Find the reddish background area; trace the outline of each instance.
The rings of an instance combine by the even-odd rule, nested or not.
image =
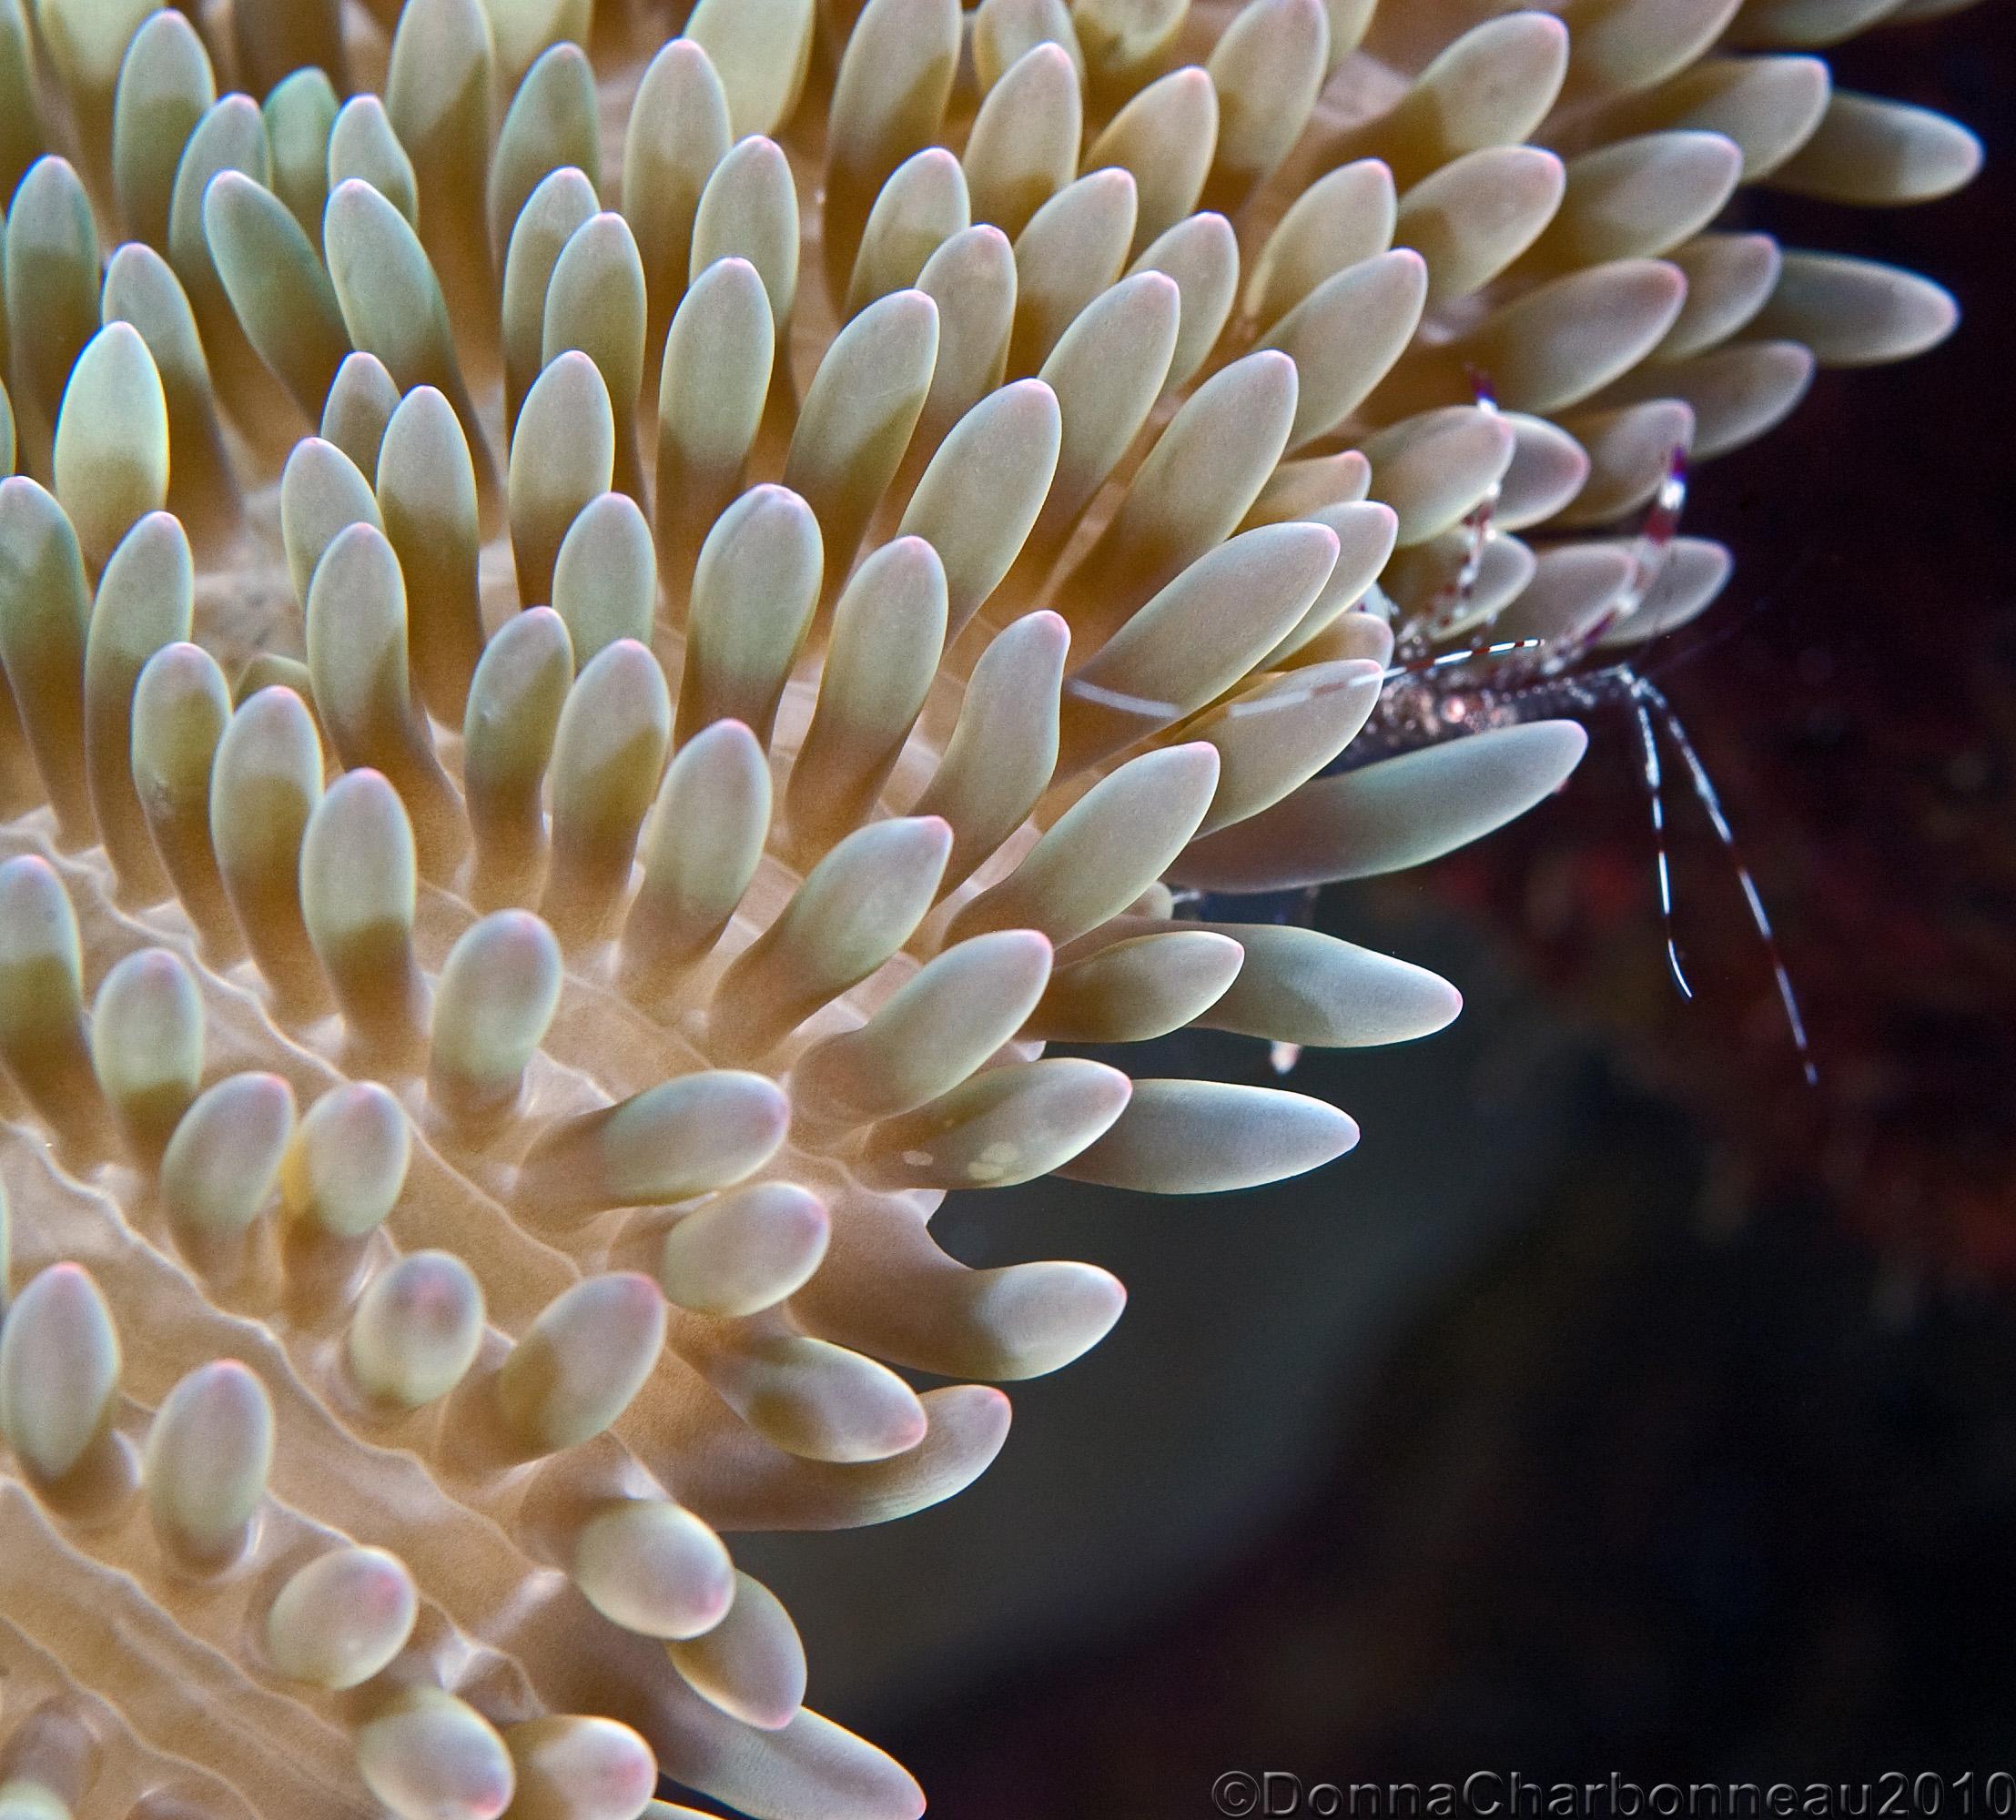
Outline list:
[[[2011,180],[2004,132],[2016,86],[2016,35],[2004,5],[1944,22],[1876,34],[1834,55],[1839,85],[1938,107],[1973,125],[1990,144],[1988,170],[1967,192],[1926,207],[1863,212],[1756,193],[1742,199],[1744,220],[1798,246],[1853,252],[1935,276],[1961,298],[1961,330],[1930,357],[1889,369],[1824,373],[1788,424],[1696,476],[1686,522],[1736,550],[1736,579],[1705,620],[1647,650],[1639,664],[1671,698],[1722,795],[1779,935],[1823,1077],[1818,1093],[1802,1086],[1769,973],[1728,864],[1670,751],[1666,756],[1679,940],[1700,1001],[1684,1007],[1662,981],[1644,801],[1629,728],[1596,724],[1593,754],[1560,802],[1438,869],[1441,887],[1518,927],[1550,981],[1620,1033],[1639,1075],[1698,1107],[1764,1185],[1815,1178],[1901,1279],[2016,1280],[2016,592],[2010,557],[2016,507]]]

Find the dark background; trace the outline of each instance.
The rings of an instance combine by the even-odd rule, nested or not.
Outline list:
[[[1806,1087],[1730,863],[1667,754],[1678,935],[1698,997],[1684,1006],[1666,984],[1635,731],[1624,716],[1593,725],[1593,751],[1565,794],[1491,843],[1400,881],[1325,894],[1318,920],[1339,929],[1460,905],[1512,944],[1488,961],[1545,989],[1516,1010],[1584,1039],[1566,1093],[1573,1127],[1524,1224],[1446,1282],[1383,1355],[1283,1514],[1236,1555],[1073,1651],[1029,1654],[875,1730],[951,1820],[1205,1815],[1221,1770],[1288,1768],[1306,1782],[1502,1772],[1767,1780],[2016,1768],[2016,611],[2011,375],[2016,28],[1997,0],[1955,19],[1876,33],[1831,55],[1839,85],[1938,106],[1982,134],[1989,165],[1970,190],[1926,207],[1866,212],[1747,193],[1742,225],[1921,270],[1957,292],[1960,331],[1931,356],[1892,369],[1823,374],[1791,422],[1695,476],[1685,528],[1735,547],[1736,580],[1705,620],[1644,655],[1702,753],[1773,917],[1810,1026],[1821,1086]],[[1304,1066],[1291,1085],[1351,1100],[1353,1059]],[[1454,1148],[1471,1140],[1455,1103],[1440,1128]],[[1300,1190],[1320,1202],[1349,1159]],[[1128,1273],[1139,1312],[1158,1288]],[[1093,1224],[1074,1255],[1102,1258]]]

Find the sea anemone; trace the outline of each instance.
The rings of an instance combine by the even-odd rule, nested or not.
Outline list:
[[[982,1382],[917,1390],[897,1372],[1015,1380],[1076,1358],[1118,1318],[1119,1285],[1077,1263],[968,1271],[934,1247],[926,1223],[944,1192],[1059,1174],[1175,1193],[1245,1187],[1330,1161],[1357,1133],[1325,1103],[1259,1087],[1146,1079],[1042,1046],[1129,1043],[1193,1023],[1294,1045],[1402,1041],[1453,1016],[1454,992],[1424,971],[1297,927],[1172,919],[1171,881],[1225,892],[1395,870],[1472,840],[1554,790],[1583,750],[1572,723],[1514,725],[1319,780],[1378,706],[1393,653],[1514,621],[1555,647],[1623,611],[1664,624],[1706,603],[1724,572],[1709,546],[1569,542],[1536,556],[1509,532],[1607,524],[1653,497],[1679,447],[1727,448],[1790,409],[1814,359],[1889,359],[1944,333],[1951,308],[1924,281],[1704,230],[1745,177],[1889,202],[1962,179],[1973,143],[1948,122],[1829,90],[1812,57],[1708,57],[1716,44],[1817,43],[1882,9],[1817,0],[1629,0],[1551,15],[1260,0],[1233,15],[1177,1],[886,0],[702,0],[674,40],[644,8],[590,17],[587,0],[206,5],[198,19],[100,0],[0,0],[6,372],[0,539],[0,1058],[11,1081],[0,1325],[0,1683],[11,1713],[0,1813],[230,1814],[634,1816],[664,1773],[760,1816],[909,1815],[922,1798],[897,1765],[801,1706],[805,1664],[788,1617],[715,1532],[877,1522],[950,1495],[1001,1446],[1008,1400]]]

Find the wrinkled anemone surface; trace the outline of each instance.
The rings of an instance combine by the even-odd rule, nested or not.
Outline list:
[[[0,371],[0,1814],[631,1820],[667,1776],[775,1820],[898,1820],[923,1798],[897,1764],[803,1707],[805,1657],[778,1601],[733,1565],[720,1532],[879,1522],[954,1493],[1004,1442],[1009,1381],[1068,1363],[1118,1318],[1120,1286],[1087,1264],[966,1269],[928,1234],[941,1195],[1043,1175],[1182,1194],[1240,1188],[1327,1163],[1356,1139],[1344,1113],[1293,1092],[1130,1076],[1043,1046],[1130,1043],[1196,1024],[1296,1046],[1397,1042],[1440,1027],[1458,1001],[1433,975],[1301,928],[1175,916],[1176,902],[1393,871],[1472,840],[1558,787],[1583,749],[1571,723],[1517,724],[1324,777],[1381,701],[1393,656],[1501,637],[1562,652],[1660,631],[1706,606],[1728,566],[1713,544],[1640,537],[1633,521],[1675,469],[1758,435],[1795,404],[1815,363],[1897,359],[1947,332],[1951,303],[1924,279],[1711,226],[1742,182],[1878,205],[1937,196],[1971,172],[1975,142],[1934,115],[1831,90],[1814,46],[1944,0],[1574,0],[1558,14],[1368,0],[991,0],[964,19],[953,0],[703,0],[673,40],[658,9],[564,0],[222,0],[188,17],[115,0],[0,0],[0,193],[7,194]]]

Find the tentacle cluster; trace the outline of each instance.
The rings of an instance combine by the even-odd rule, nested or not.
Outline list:
[[[1971,169],[1972,142],[1950,122],[1829,89],[1810,46],[1898,9],[1863,0],[1577,0],[1560,15],[1352,0],[1033,0],[702,1],[669,42],[643,10],[571,0],[239,0],[186,15],[109,0],[0,0],[1,356],[0,1056],[9,1083],[0,1205],[0,1812],[634,1817],[664,1772],[759,1816],[907,1816],[921,1798],[897,1765],[804,1707],[805,1658],[778,1602],[732,1563],[719,1531],[876,1522],[950,1495],[1001,1446],[1008,1381],[1063,1365],[1110,1327],[1122,1291],[1089,1265],[965,1269],[927,1231],[941,1194],[1045,1174],[1174,1193],[1233,1188],[1319,1166],[1356,1139],[1344,1114],[1293,1093],[1129,1075],[1043,1045],[1130,1043],[1194,1023],[1300,1045],[1403,1041],[1455,1014],[1444,981],[1303,929],[1172,919],[1170,880],[1229,890],[1393,870],[1472,840],[1556,788],[1583,748],[1571,723],[1515,726],[1318,780],[1378,705],[1394,649],[1498,623],[1571,638],[1633,586],[1640,629],[1704,606],[1727,563],[1683,540],[1646,578],[1601,539],[1519,541],[1610,524],[1654,495],[1676,450],[1733,447],[1791,408],[1815,360],[1892,359],[1944,333],[1951,308],[1924,281],[1708,228],[1743,180],[1879,203],[1938,193]],[[962,1381],[919,1394],[895,1367]]]

